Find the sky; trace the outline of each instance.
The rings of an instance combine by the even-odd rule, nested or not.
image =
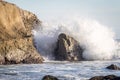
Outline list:
[[[32,12],[36,14],[40,20],[45,20],[49,18],[59,17],[65,15],[63,16],[68,15],[78,15],[91,18],[92,19],[94,19],[100,22],[100,23],[109,27],[115,32],[116,36],[116,38],[119,38],[120,40],[120,31],[119,33],[120,29],[120,0],[4,0],[15,4],[21,8]]]

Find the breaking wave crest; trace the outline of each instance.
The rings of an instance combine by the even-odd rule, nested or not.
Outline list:
[[[79,44],[86,50],[83,53],[83,57],[87,60],[104,60],[116,58],[119,58],[118,52],[116,52],[117,47],[116,44],[117,44],[115,40],[114,39],[114,32],[106,26],[105,26],[101,24],[95,20],[88,19],[77,17],[78,18],[74,18],[70,19],[71,18],[63,19],[60,20],[60,19],[48,21],[43,21],[41,25],[33,30],[34,37],[36,46],[38,51],[47,59],[54,59],[53,52],[55,47],[56,41],[57,43],[57,38],[60,33],[64,33],[68,34],[79,42]]]

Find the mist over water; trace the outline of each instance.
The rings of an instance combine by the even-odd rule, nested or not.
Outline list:
[[[84,48],[83,57],[87,60],[104,60],[116,58],[119,58],[118,53],[117,51],[116,53],[117,45],[117,44],[115,40],[114,39],[115,34],[114,33],[110,28],[99,23],[98,21],[84,18],[78,17],[74,17],[76,18],[68,18],[60,19],[45,21],[42,22],[42,25],[34,29],[33,31],[35,42],[35,46],[36,44],[37,49],[44,58],[50,60],[50,59],[52,60],[54,59],[53,52],[56,45],[57,39],[59,34],[61,33],[65,33],[69,35],[78,41],[80,45]]]

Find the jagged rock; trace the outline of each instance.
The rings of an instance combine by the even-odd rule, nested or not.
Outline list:
[[[113,75],[109,75],[105,76],[97,76],[93,77],[90,79],[88,80],[120,80],[120,77]]]
[[[63,33],[61,33],[58,38],[57,45],[55,49],[54,56],[55,54],[55,60],[63,60],[72,61],[76,61],[83,60],[82,56],[83,50],[79,44],[74,38],[67,35]]]
[[[14,4],[9,3],[4,1],[0,1],[0,64],[9,64],[26,63],[40,63],[44,60],[43,59],[40,55],[36,50],[33,45],[33,41],[32,32],[31,30],[35,27],[34,26],[40,25],[41,22],[39,21],[35,15],[35,14],[32,13],[28,11],[23,10],[19,8]]]
[[[106,67],[107,69],[116,70],[120,70],[120,67],[116,66],[118,65],[111,64],[110,66]]]
[[[59,79],[55,77],[50,75],[45,75],[47,76],[44,76],[42,80],[59,80]]]

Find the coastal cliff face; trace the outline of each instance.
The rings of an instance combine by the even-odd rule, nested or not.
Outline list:
[[[33,45],[33,41],[32,32],[31,30],[35,27],[34,26],[40,25],[40,23],[41,23],[33,13],[23,10],[19,8],[15,5],[4,1],[0,1],[0,64],[9,64],[26,63],[40,63],[44,60],[43,59],[40,55],[36,50]]]

